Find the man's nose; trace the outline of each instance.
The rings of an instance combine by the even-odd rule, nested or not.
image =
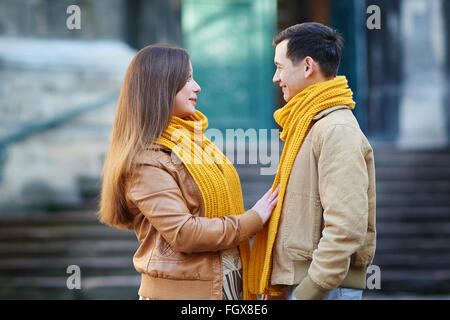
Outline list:
[[[276,71],[274,75],[272,81],[273,79],[274,84],[275,83],[281,82],[279,81],[281,80],[278,74],[278,71]]]

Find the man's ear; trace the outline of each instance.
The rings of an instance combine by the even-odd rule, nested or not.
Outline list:
[[[307,78],[311,76],[314,72],[317,67],[317,65],[313,59],[309,56],[306,56],[304,60],[304,70],[305,78]]]

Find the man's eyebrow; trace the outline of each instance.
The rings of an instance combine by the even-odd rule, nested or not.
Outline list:
[[[274,64],[278,66],[278,65],[282,65],[282,64],[275,60],[274,59]]]

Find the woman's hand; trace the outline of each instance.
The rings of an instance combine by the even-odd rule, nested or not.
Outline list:
[[[259,215],[263,222],[264,223],[269,219],[271,215],[273,210],[277,204],[278,200],[278,198],[279,184],[276,189],[275,189],[273,193],[271,193],[272,188],[271,188],[264,194],[262,198],[258,200],[252,209],[256,211]]]

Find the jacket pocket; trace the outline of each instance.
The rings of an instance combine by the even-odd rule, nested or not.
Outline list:
[[[291,259],[295,261],[304,260],[311,260],[314,249],[316,249],[321,236],[322,209],[319,196],[310,195],[298,192],[290,192],[285,201],[285,210],[283,210],[284,222],[283,239],[286,250]]]
[[[151,257],[151,260],[163,260],[168,263],[172,262],[183,261],[184,261],[190,258],[190,255],[182,252],[175,251],[171,245],[160,235],[157,236],[157,241],[155,249]]]

